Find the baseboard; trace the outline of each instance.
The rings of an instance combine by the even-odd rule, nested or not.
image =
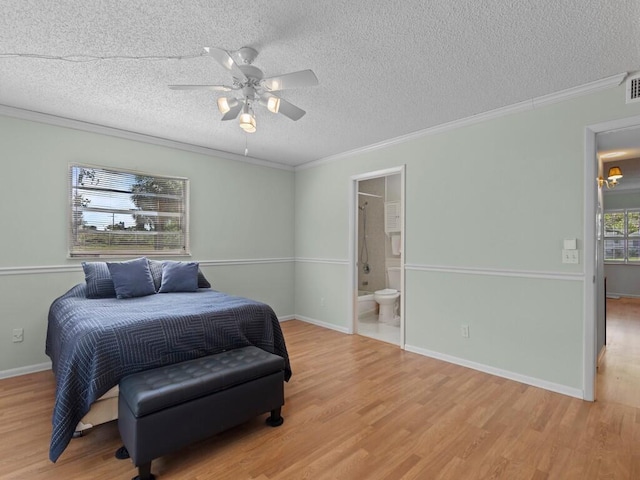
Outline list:
[[[288,315],[286,316],[282,316],[278,317],[279,322],[283,322],[292,320],[296,319],[296,316],[294,315]]]
[[[2,371],[0,371],[0,379],[2,379],[14,377],[42,371],[49,370],[53,367],[50,361],[44,363],[16,368]]]
[[[342,333],[349,334],[349,329],[346,327],[339,326],[307,317],[300,315],[295,315],[296,319],[321,327],[337,331]]]
[[[405,350],[422,355],[476,370],[493,375],[536,387],[580,399],[584,399],[584,394],[582,390],[524,375],[478,363],[457,357],[410,345],[405,345]]]
[[[634,294],[625,293],[611,292],[607,292],[607,298],[615,299],[622,298],[640,298],[640,295]]]

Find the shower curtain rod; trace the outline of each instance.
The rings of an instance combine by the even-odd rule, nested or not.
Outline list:
[[[379,198],[383,198],[382,196],[371,194],[363,192],[358,192],[359,195],[367,196],[372,197]]]

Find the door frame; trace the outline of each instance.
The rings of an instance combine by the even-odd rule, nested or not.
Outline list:
[[[583,342],[583,400],[594,401],[596,397],[597,335],[597,315],[599,302],[603,302],[604,298],[599,298],[597,286],[601,279],[597,277],[596,255],[597,241],[596,223],[597,205],[597,186],[596,179],[598,171],[598,162],[596,144],[596,134],[632,127],[640,126],[640,115],[585,126],[584,189],[584,311]]]
[[[357,207],[358,203],[358,181],[401,174],[401,190],[400,194],[401,210],[401,254],[400,258],[401,276],[400,319],[400,348],[405,350],[405,303],[406,299],[405,276],[405,196],[405,165],[354,175],[350,177],[348,206],[349,204],[349,241],[348,296],[349,300],[348,316],[351,320],[348,329],[349,334],[355,334],[358,310],[357,306],[358,278],[357,271],[358,267],[357,263],[358,239],[357,233],[358,223]]]

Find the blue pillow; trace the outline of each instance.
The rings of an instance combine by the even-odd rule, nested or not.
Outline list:
[[[159,291],[162,283],[162,277],[163,261],[148,259],[149,265],[153,279],[156,291]],[[211,285],[202,272],[198,267],[198,288],[211,288]]]
[[[147,259],[143,257],[141,258],[124,262],[107,262],[107,266],[109,270],[114,285],[117,298],[121,299],[126,298],[140,297],[156,293],[155,287]]]
[[[158,293],[181,292],[195,292],[198,288],[198,274],[199,266],[197,262],[183,262],[167,261],[163,263],[162,274],[162,282]]]
[[[86,298],[94,299],[97,298],[112,298],[116,297],[116,291],[108,268],[106,262],[82,262],[82,266],[84,271],[86,284]]]

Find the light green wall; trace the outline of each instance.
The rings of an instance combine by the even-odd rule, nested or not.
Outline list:
[[[507,371],[578,389],[582,388],[582,336],[575,333],[582,329],[582,282],[572,281],[419,271],[407,271],[406,278],[407,311],[407,344],[428,350],[449,355]],[[470,338],[460,336],[460,326],[469,325]]]
[[[630,208],[640,208],[640,192],[631,192],[619,193],[615,193],[605,194],[603,196],[604,209],[606,210]]]
[[[624,86],[597,93],[361,153],[296,171],[296,256],[337,259],[348,258],[348,196],[350,176],[406,164],[406,264],[420,267],[407,270],[404,296],[406,303],[406,345],[580,390],[583,385],[583,281],[555,279],[564,274],[583,273],[584,265],[561,264],[562,239],[577,238],[581,249],[584,245],[584,160],[585,126],[640,114],[640,105],[624,105]],[[306,264],[303,270],[296,268],[296,314],[312,317],[317,311],[317,298],[328,291],[347,291],[349,278],[347,265],[329,269],[319,264]],[[350,325],[349,299],[344,297],[343,304],[328,321],[338,326]],[[428,271],[432,267],[488,270],[487,276]],[[502,277],[489,274],[493,270],[514,270],[524,272],[518,277]],[[471,338],[461,339],[460,324],[471,325]],[[553,272],[549,279],[527,277],[532,272]],[[313,277],[313,288],[303,281]]]
[[[299,318],[323,325],[331,326],[341,331],[348,331],[349,326],[345,311],[348,299],[348,294],[344,282],[327,283],[326,279],[342,275],[346,276],[347,272],[344,265],[302,262],[298,261],[295,267],[295,292],[296,314]]]
[[[306,261],[203,267],[216,288],[269,302],[280,317],[295,314],[345,331],[350,326],[348,288],[349,186],[350,176],[406,164],[406,258],[407,268],[405,288],[407,345],[581,390],[582,386],[583,281],[529,278],[526,272],[581,273],[584,266],[560,264],[562,238],[577,238],[582,249],[584,225],[584,132],[587,125],[640,114],[640,105],[624,105],[623,86],[438,134],[414,139],[293,172],[241,163],[123,139],[26,121],[0,117],[0,151],[3,161],[3,188],[0,192],[0,213],[8,230],[0,254],[0,268],[79,264],[66,258],[67,163],[80,162],[188,177],[191,181],[192,251],[195,261],[299,257]],[[47,309],[53,299],[83,279],[79,267],[76,272],[0,275],[0,371],[46,362],[44,351]],[[486,275],[429,271],[432,266],[488,270]],[[25,342],[11,344],[11,328],[25,327]],[[521,270],[520,278],[491,275],[491,270]],[[462,322],[471,326],[471,338],[464,340],[459,336]],[[308,259],[332,260],[328,263],[316,263]]]
[[[99,134],[0,116],[0,157],[2,161],[2,187],[0,191],[0,217],[3,221],[4,231],[0,252],[0,371],[39,364],[47,361],[44,351],[48,307],[52,300],[83,279],[79,259],[67,259],[68,163],[75,162],[130,169],[154,174],[182,176],[190,179],[190,223],[192,260],[209,261],[248,259],[291,259],[294,254],[294,175],[292,171],[260,166]],[[270,304],[280,317],[294,314],[293,282],[294,266],[290,260],[279,263],[270,263],[203,266],[203,270],[215,288],[264,301]],[[1,269],[55,265],[78,266],[76,271],[62,273],[8,274]],[[11,331],[15,328],[25,328],[24,343],[11,344]]]

